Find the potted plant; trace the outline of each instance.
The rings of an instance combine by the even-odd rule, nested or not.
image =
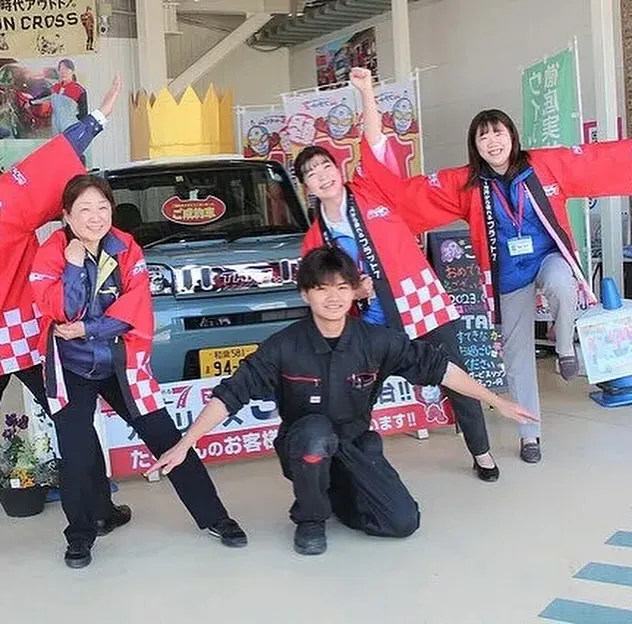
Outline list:
[[[47,440],[38,440],[34,443],[29,440],[26,433],[29,425],[28,415],[19,417],[15,414],[6,414],[4,421],[4,429],[0,443],[0,503],[8,515],[14,517],[27,517],[42,513],[49,488],[57,486],[58,471],[55,459],[43,460],[43,458],[50,449],[40,449],[38,441],[48,445]]]

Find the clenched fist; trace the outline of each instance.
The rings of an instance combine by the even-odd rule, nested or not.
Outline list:
[[[72,239],[68,245],[65,250],[65,258],[69,263],[79,267],[83,267],[85,258],[86,249],[84,245],[81,241],[77,239]]]

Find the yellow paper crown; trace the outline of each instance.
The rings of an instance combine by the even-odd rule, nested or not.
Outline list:
[[[182,156],[209,155],[235,152],[235,144],[233,114],[233,94],[231,90],[220,94],[210,85],[202,102],[191,86],[187,87],[178,103],[167,89],[162,89],[157,96],[149,95],[143,90],[130,96],[130,130],[131,160],[153,159],[171,156]]]

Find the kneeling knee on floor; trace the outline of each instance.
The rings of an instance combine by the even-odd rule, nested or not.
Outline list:
[[[392,519],[391,527],[392,533],[392,537],[399,538],[404,538],[410,536],[420,528],[420,512],[416,509],[411,509],[409,513],[399,515],[398,517]]]

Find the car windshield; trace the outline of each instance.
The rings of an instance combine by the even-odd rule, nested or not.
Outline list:
[[[107,177],[113,189],[116,203],[113,216],[113,225],[133,234],[139,244],[146,247],[166,242],[218,239],[235,240],[249,235],[297,233],[305,231],[309,225],[285,170],[278,163],[253,161],[235,162],[216,161],[204,165],[147,167],[139,163],[138,169],[125,169],[108,172]]]

